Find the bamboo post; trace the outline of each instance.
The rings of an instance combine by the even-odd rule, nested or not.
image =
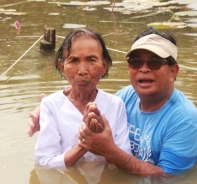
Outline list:
[[[55,38],[56,40],[56,30],[53,28],[45,28],[44,31],[44,39],[40,41],[40,50],[54,50],[55,48],[56,42]]]

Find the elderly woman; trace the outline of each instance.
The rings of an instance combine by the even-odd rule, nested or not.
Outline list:
[[[101,35],[90,30],[86,29],[73,29],[66,37],[58,51],[56,57],[55,65],[65,79],[69,82],[70,86],[63,87],[63,90],[56,92],[44,98],[41,103],[40,108],[40,131],[36,145],[34,160],[36,164],[48,167],[63,168],[72,166],[79,160],[86,160],[91,161],[100,160],[104,160],[104,157],[94,155],[78,145],[78,136],[79,128],[82,122],[85,121],[91,130],[99,133],[102,129],[102,121],[104,117],[109,121],[115,143],[118,147],[131,154],[127,124],[127,118],[124,104],[120,98],[98,89],[97,85],[100,79],[108,75],[108,71],[112,63],[112,61]],[[94,112],[94,116],[92,116],[90,112]]]

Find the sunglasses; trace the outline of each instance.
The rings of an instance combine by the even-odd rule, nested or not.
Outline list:
[[[127,61],[130,66],[134,69],[140,69],[144,64],[145,62],[147,66],[147,67],[152,70],[158,70],[160,69],[162,65],[168,65],[168,62],[166,60],[158,58],[159,59],[153,59],[147,60],[145,61],[139,58],[128,58]]]

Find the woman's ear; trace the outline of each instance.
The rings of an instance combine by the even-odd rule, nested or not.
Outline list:
[[[63,63],[62,59],[58,59],[58,66],[61,72],[63,73],[64,71],[64,61]]]
[[[106,74],[109,67],[109,61],[106,59],[104,59],[103,64],[102,77],[103,78]]]

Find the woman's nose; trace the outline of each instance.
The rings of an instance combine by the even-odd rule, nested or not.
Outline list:
[[[78,67],[79,67],[78,74],[81,75],[86,75],[88,72],[88,67],[86,63],[85,62],[81,62]]]

